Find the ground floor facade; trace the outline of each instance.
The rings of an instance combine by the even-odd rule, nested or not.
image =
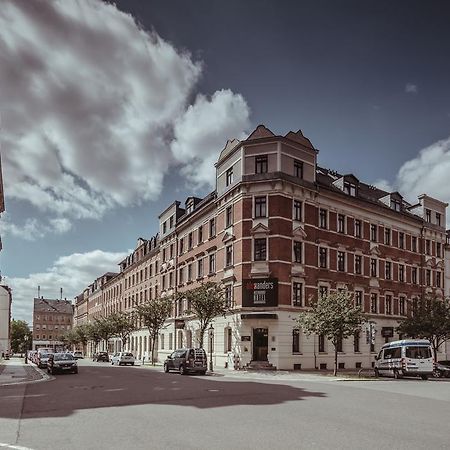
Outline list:
[[[296,322],[299,313],[278,308],[261,311],[239,311],[224,317],[216,318],[204,335],[203,344],[208,356],[213,362],[213,367],[235,370],[245,369],[250,363],[258,362],[265,363],[279,370],[323,370],[332,369],[334,364],[334,346],[326,339],[317,335],[305,335]],[[373,317],[361,327],[360,332],[355,336],[344,340],[338,354],[339,369],[373,368],[374,358],[384,343],[402,338],[396,331],[399,322],[393,317]],[[196,319],[168,321],[167,326],[161,332],[155,347],[155,355],[157,362],[162,363],[167,356],[178,348],[199,346],[199,324]],[[104,343],[99,344],[98,349],[112,353],[120,351],[131,351],[138,361],[151,362],[151,341],[148,330],[142,329],[132,334],[124,347],[119,339],[110,339],[107,349]],[[443,344],[438,355],[439,360],[450,359],[449,348]]]

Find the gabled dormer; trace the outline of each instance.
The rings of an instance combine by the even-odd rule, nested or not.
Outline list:
[[[354,197],[358,196],[358,192],[359,180],[352,174],[348,174],[339,177],[331,184],[344,192],[348,195]]]
[[[379,200],[388,206],[395,211],[400,212],[403,210],[403,206],[404,202],[403,197],[397,192],[392,192],[383,197],[382,196]]]

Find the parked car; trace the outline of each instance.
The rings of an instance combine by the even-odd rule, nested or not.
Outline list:
[[[433,374],[433,361],[431,343],[427,340],[418,340],[410,339],[390,342],[383,345],[379,353],[375,358],[376,360],[374,369],[376,376],[389,375],[395,378],[401,378],[404,376],[418,376],[425,380]]]
[[[80,351],[75,351],[72,353],[74,358],[77,359],[83,359],[84,357],[82,352]]]
[[[53,354],[53,353],[48,352],[48,349],[39,349],[37,352],[35,362],[39,369],[40,368],[46,368],[48,362],[49,356]]]
[[[180,372],[180,374],[184,375],[188,373],[198,373],[205,376],[207,369],[207,358],[205,350],[201,348],[188,348],[186,349],[180,349],[176,350],[170,355],[166,359],[164,363],[164,372],[168,373],[171,370],[176,370]]]
[[[109,356],[107,352],[98,352],[93,354],[93,361],[100,362],[100,361],[109,362]]]
[[[77,361],[73,355],[73,354],[65,352],[67,353],[58,353],[50,354],[48,359],[47,366],[47,372],[53,374],[57,372],[67,372],[78,373]]]
[[[443,377],[450,378],[450,363],[449,359],[444,361],[440,361],[435,364],[434,371],[434,376],[437,377]]]
[[[135,363],[135,359],[132,353],[126,352],[119,352],[114,354],[111,358],[111,365],[117,364],[118,365],[129,365],[127,364],[134,365]]]

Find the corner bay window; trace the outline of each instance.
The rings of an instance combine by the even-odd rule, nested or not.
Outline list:
[[[263,173],[267,173],[268,171],[268,157],[267,155],[265,156],[257,156],[255,159],[255,172],[256,174]]]
[[[265,261],[267,256],[266,251],[266,247],[267,243],[266,238],[256,238],[254,241],[254,260],[257,261]]]

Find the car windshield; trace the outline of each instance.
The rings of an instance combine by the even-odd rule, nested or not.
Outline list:
[[[421,346],[411,346],[406,348],[406,356],[407,358],[418,359],[426,359],[431,358],[431,350],[429,347]]]
[[[74,359],[72,354],[66,353],[62,354],[55,354],[54,356],[54,360],[58,361],[59,360],[72,360]]]
[[[40,358],[47,358],[49,357],[49,353],[40,353]]]
[[[133,357],[133,354],[129,353],[124,353],[124,356],[129,357]]]

